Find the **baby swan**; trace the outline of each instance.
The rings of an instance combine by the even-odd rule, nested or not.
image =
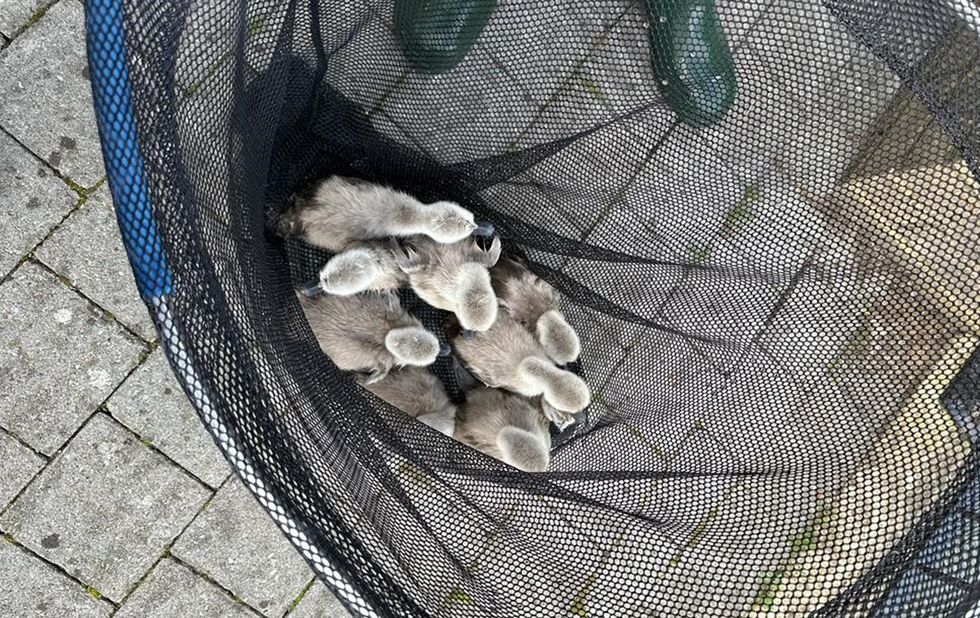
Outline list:
[[[348,296],[368,290],[379,291],[399,289],[407,283],[419,297],[433,307],[454,312],[466,330],[485,330],[496,319],[498,303],[494,293],[488,269],[499,257],[500,241],[496,238],[488,250],[481,249],[475,240],[470,238],[452,244],[440,244],[426,237],[416,236],[405,240],[400,244],[393,240],[359,242],[331,258],[320,272],[318,288],[330,294]]]
[[[403,250],[396,259],[410,286],[421,299],[431,306],[454,313],[462,327],[467,330],[484,331],[492,326],[497,317],[498,305],[488,269],[494,265],[500,257],[501,245],[499,238],[494,238],[489,249],[483,250],[472,237],[452,244],[439,244],[427,238],[418,236],[407,239],[403,242]]]
[[[526,398],[503,390],[480,387],[468,393],[466,402],[461,406],[457,420],[454,437],[465,444],[521,470],[529,472],[542,472],[547,470],[550,463],[551,439],[546,420],[539,408]]]
[[[342,370],[370,373],[369,381],[373,382],[382,378],[395,368],[406,366],[426,366],[434,362],[439,352],[439,342],[433,334],[423,328],[420,322],[401,307],[395,294],[369,293],[346,297],[323,294],[311,298],[297,293],[298,299],[321,349]]]
[[[410,366],[393,371],[379,380],[372,382],[362,377],[358,381],[366,389],[389,404],[446,435],[452,437],[455,431],[456,417],[456,408],[450,401],[441,382],[429,371],[423,368]]]
[[[472,213],[453,202],[441,201],[426,205],[406,193],[358,179],[334,175],[321,181],[310,198],[298,201],[278,220],[281,234],[299,237],[310,243],[335,253],[342,251],[354,242],[392,237],[422,235],[441,243],[452,243],[464,239],[477,229]]]
[[[581,344],[578,336],[558,308],[558,293],[554,288],[519,262],[506,257],[499,260],[490,272],[493,287],[501,307],[516,321],[533,332],[549,357],[559,364],[567,364],[577,359],[581,351]]]
[[[367,241],[355,243],[340,253],[333,256],[321,269],[319,275],[319,286],[325,293],[343,296],[348,296],[365,291],[387,291],[401,288],[407,280],[397,263],[396,256],[397,244],[393,241]]]
[[[461,335],[453,338],[453,348],[464,365],[478,379],[489,386],[503,388],[528,397],[541,395],[549,405],[560,412],[573,413],[580,411],[589,404],[591,395],[585,382],[575,374],[556,367],[546,354],[543,348],[522,325],[505,313],[500,313],[491,328],[467,338]]]

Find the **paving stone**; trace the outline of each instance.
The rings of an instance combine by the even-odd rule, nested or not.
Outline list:
[[[345,10],[338,11],[337,19],[346,26],[341,31],[333,20],[328,27],[330,33],[323,33],[330,38],[330,50],[336,50],[327,66],[326,80],[351,101],[369,110],[379,108],[386,97],[397,90],[411,72],[411,68],[403,58],[393,57],[384,50],[398,48],[391,27],[380,14],[359,10],[346,10],[357,6],[353,3],[344,3]],[[343,45],[343,40],[337,40],[337,32],[352,33],[350,44]],[[374,70],[367,72],[358,67],[372,66]]]
[[[607,353],[599,349],[603,347],[621,349],[626,348],[639,339],[646,327],[635,323],[610,316],[581,303],[562,297],[561,304],[562,311],[569,322],[578,332],[583,341],[583,356],[588,348],[592,348],[592,356],[597,359],[610,360]],[[585,339],[590,341],[589,345],[584,344]]]
[[[767,281],[752,277],[742,277],[726,273],[700,271],[690,274],[664,306],[663,323],[692,338],[692,345],[706,354],[721,372],[728,372],[752,345],[756,336],[762,332],[770,315],[779,302],[779,290]]]
[[[846,476],[873,444],[879,425],[866,416],[828,375],[801,385],[772,359],[760,354],[750,354],[732,377],[727,386],[712,397],[710,408],[706,408],[703,418],[704,427],[714,438],[729,445],[729,451],[742,466],[796,470],[832,470],[837,475]]]
[[[155,339],[156,333],[145,305],[140,298],[117,224],[108,188],[103,186],[88,198],[86,202],[46,240],[36,253],[38,258],[68,280],[84,294],[123,323],[148,340]]]
[[[715,4],[719,20],[728,42],[729,47],[734,50],[738,48],[748,33],[758,26],[760,19],[772,3],[771,0],[717,0]]]
[[[567,460],[572,466],[581,461],[599,461],[605,470],[686,471],[710,468],[716,471],[724,470],[728,460],[724,446],[705,434],[698,422],[712,396],[723,384],[722,376],[683,339],[648,330],[619,361],[613,374],[601,390],[601,402],[594,402],[589,410],[590,414],[616,421],[591,432],[562,449],[554,461],[556,465]]]
[[[740,90],[733,109],[720,124],[702,131],[704,138],[748,180],[754,182],[778,169],[812,191],[822,192],[832,187],[856,153],[865,132],[889,101],[900,84],[838,21],[824,5],[804,7],[789,0],[773,0],[748,32],[737,29],[738,44],[735,59]],[[736,13],[754,17],[758,7],[739,2],[719,2],[719,12],[723,25],[730,26]]]
[[[635,256],[643,260],[663,260],[662,264],[645,264],[637,262],[610,262],[572,258],[563,271],[590,290],[593,296],[603,298],[645,319],[660,322],[659,315],[661,307],[672,291],[683,280],[684,266],[690,262],[686,256],[672,247],[658,232],[650,220],[642,218],[627,205],[617,201],[607,209],[586,237],[587,243],[606,249]],[[628,347],[643,328],[629,322],[608,318],[607,325],[617,332],[617,339],[622,347]],[[630,285],[623,285],[623,281],[629,281]]]
[[[624,342],[637,337],[638,326],[618,320],[581,305],[568,303],[563,309],[566,318],[579,335],[582,345],[580,360],[582,376],[594,391],[600,389],[616,369],[624,354]]]
[[[682,271],[676,267],[660,265],[640,264],[632,262],[604,262],[577,259],[572,261],[566,269],[567,273],[593,293],[644,319],[659,322],[658,313],[673,288],[682,281]],[[610,325],[620,331],[619,340],[624,347],[628,345],[639,327],[629,322],[612,321]],[[653,257],[647,252],[642,252],[639,257]],[[622,281],[629,281],[630,285],[624,286]]]
[[[748,42],[732,54],[740,90],[732,107],[720,123],[696,131],[698,138],[719,156],[734,172],[739,179],[747,183],[757,182],[773,171],[784,148],[799,132],[808,110],[787,93],[786,87],[779,83],[774,72]]]
[[[449,163],[472,160],[503,153],[518,140],[534,114],[535,106],[525,99],[522,92],[485,50],[478,48],[471,51],[454,71],[444,74],[430,75],[412,71],[384,101],[383,109],[387,117],[404,130],[416,144],[440,160]],[[427,101],[424,113],[420,113],[420,101]]]
[[[623,198],[624,209],[634,213],[637,228],[646,230],[645,235],[655,238],[670,251],[666,254],[685,263],[698,263],[707,260],[706,250],[722,231],[727,216],[742,198],[749,185],[737,174],[735,168],[702,140],[702,135],[685,126],[679,126],[670,133],[648,163],[641,168]]]
[[[39,242],[52,227],[59,222],[78,200],[78,196],[63,182],[55,176],[18,144],[4,133],[0,131],[0,276],[9,272],[24,255]]]
[[[104,175],[99,142],[85,56],[83,10],[82,3],[64,0],[52,6],[40,20],[8,46],[0,57],[0,124],[27,147],[65,175],[85,187],[93,186]]]
[[[230,468],[215,444],[176,380],[162,351],[158,348],[120,387],[109,400],[107,406],[113,416],[182,466],[213,487],[218,487],[230,472]]]
[[[588,198],[580,194],[571,200],[565,188],[556,183],[542,183],[526,171],[513,178],[510,182],[497,184],[481,192],[480,196],[484,199],[490,208],[498,209],[506,213],[512,213],[515,204],[525,205],[527,209],[522,215],[521,219],[524,224],[536,226],[558,235],[575,239],[579,239],[593,219],[598,215],[601,198],[597,190]],[[579,206],[586,200],[585,212],[582,208],[563,208],[563,204],[572,202]]]
[[[649,51],[648,30],[639,18],[627,15],[611,28],[607,43],[589,55],[576,78],[572,80],[571,88],[583,88],[593,95],[593,104],[597,102],[613,116],[618,116],[655,102],[661,99],[654,76]],[[674,115],[666,110],[662,110],[663,115]]]
[[[195,515],[208,497],[209,491],[106,416],[98,413],[77,435],[66,448],[21,495],[0,520],[0,526],[21,543],[96,589],[111,600],[119,601],[157,559],[166,547]]]
[[[824,191],[849,163],[863,134],[879,110],[885,106],[898,84],[894,78],[883,77],[885,70],[867,70],[875,62],[870,53],[845,30],[827,8],[821,5],[804,7],[788,0],[775,0],[741,39],[734,56],[740,89],[734,107],[720,124],[702,131],[705,139],[725,158],[731,161],[745,179],[755,182],[775,169],[792,170],[798,181]],[[724,24],[736,7],[723,4],[719,8]],[[738,4],[737,11],[755,12]]]
[[[5,385],[0,391],[0,424],[44,454],[53,454],[112,391],[138,361],[144,346],[115,323],[106,320],[101,312],[35,264],[23,264],[0,288],[0,307],[5,317],[0,323],[0,381]]]
[[[741,478],[725,492],[721,499],[710,503],[711,507],[686,538],[683,548],[670,568],[656,578],[665,591],[683,591],[685,596],[678,600],[667,594],[654,595],[650,598],[669,605],[661,606],[661,615],[672,616],[678,615],[693,616],[710,615],[720,602],[731,605],[742,605],[736,615],[747,615],[752,604],[766,588],[766,580],[761,577],[731,577],[731,573],[748,569],[757,574],[776,574],[784,568],[786,559],[798,548],[803,530],[810,528],[807,538],[812,538],[814,516],[820,502],[820,493],[809,480],[788,474]]]
[[[830,226],[822,214],[793,189],[789,182],[780,179],[748,188],[726,215],[721,232],[722,242],[714,245],[709,263],[729,265],[770,276],[775,284],[785,285],[800,271],[815,252],[831,241]]]
[[[860,46],[825,5],[803,5],[793,0],[774,0],[744,39],[764,62],[773,69],[773,76],[786,98],[794,98],[806,107],[814,104],[833,84],[841,68],[853,58]]]
[[[731,615],[749,615],[753,602],[762,586],[761,576],[737,575],[741,573],[763,574],[775,570],[785,552],[776,552],[766,541],[767,525],[772,520],[778,521],[778,516],[769,518],[758,516],[731,524],[727,530],[734,539],[725,544],[708,542],[705,538],[707,530],[716,529],[724,531],[723,524],[719,523],[725,505],[715,505],[688,535],[686,544],[672,559],[666,568],[650,576],[650,584],[638,595],[642,600],[635,615],[674,616],[696,617],[717,614],[719,607],[732,607]]]
[[[44,459],[25,447],[12,437],[4,432],[0,432],[0,511],[8,504],[46,463]]]
[[[576,607],[585,609],[589,616],[661,616],[666,614],[652,613],[640,602],[645,598],[669,596],[672,591],[663,590],[659,580],[668,568],[670,561],[680,550],[675,540],[659,526],[644,522],[632,526],[625,534],[621,533],[617,543],[612,545],[607,544],[608,555],[599,569],[592,571],[586,583],[595,582],[588,588],[588,593]],[[634,585],[628,598],[622,594],[622,578],[624,573],[630,574]],[[667,615],[678,616],[689,616],[681,612]],[[646,491],[653,494],[656,489]]]
[[[536,3],[500,2],[493,18],[488,24],[482,39],[498,63],[512,75],[520,75],[526,84],[534,86],[528,93],[537,104],[543,105],[570,80],[586,59],[604,45],[610,45],[610,30],[618,20],[641,20],[640,11],[623,7],[617,11],[597,10],[590,19],[569,8],[568,3],[551,0]],[[521,29],[507,28],[516,23],[522,24]]]
[[[890,71],[877,59],[862,51],[846,66],[837,73],[832,84],[819,93],[815,93],[809,103],[810,113],[806,121],[784,150],[777,158],[785,175],[794,178],[797,184],[806,186],[810,193],[821,195],[836,186],[847,168],[857,156],[866,139],[866,135],[892,101],[901,84],[900,79]]]
[[[0,538],[0,589],[0,615],[21,618],[87,618],[108,617],[113,608],[109,603],[98,600],[86,593],[83,587],[4,539]]]
[[[583,138],[511,179],[510,183],[501,183],[481,193],[490,206],[512,213],[515,203],[522,206],[521,218],[526,222],[546,229],[551,232],[576,239],[582,238],[594,227],[602,224],[605,213],[622,201],[624,193],[631,186],[631,177],[622,173],[623,165],[632,171],[640,171],[646,163],[652,146],[641,142],[624,126],[612,125]],[[557,128],[555,134],[533,136],[534,141],[546,141],[568,136]]]
[[[115,616],[121,618],[242,618],[256,616],[247,607],[231,598],[223,591],[174,560],[164,559],[154,568],[140,585],[127,599]]]
[[[626,533],[623,520],[592,506],[583,505],[572,500],[553,499],[537,496],[532,500],[525,500],[520,508],[515,508],[507,520],[522,530],[522,537],[529,547],[549,547],[547,552],[527,552],[536,555],[528,560],[519,557],[521,549],[489,547],[480,560],[493,560],[498,565],[522,565],[518,567],[505,568],[508,572],[505,577],[520,580],[527,580],[525,565],[535,573],[540,573],[553,582],[550,587],[541,583],[519,582],[515,585],[532,593],[533,597],[525,607],[535,608],[538,612],[518,611],[506,606],[498,606],[495,616],[535,615],[540,616],[624,616],[633,614],[600,612],[591,602],[595,598],[589,593],[588,613],[570,610],[574,597],[600,572],[617,540],[621,543]],[[493,590],[510,590],[510,587],[478,589],[473,583],[489,583],[485,573],[481,574],[478,566],[475,573],[477,579],[464,582],[461,586],[485,598],[491,595]],[[629,531],[631,537],[636,538],[642,534],[643,523],[635,522]],[[620,496],[635,503],[636,495],[626,498],[631,489],[627,489]],[[463,616],[465,611],[448,615]],[[516,602],[520,597],[505,602]]]
[[[784,305],[760,340],[775,360],[801,383],[807,383],[820,378],[833,370],[836,364],[842,361],[842,354],[859,331],[866,303],[859,292],[851,291],[850,298],[841,298],[827,283],[813,278],[807,278],[800,281],[787,297]]]
[[[555,471],[624,471],[654,473],[664,473],[670,468],[667,454],[657,440],[663,428],[657,427],[655,431],[644,431],[637,429],[634,419],[623,417],[629,413],[617,408],[609,408],[600,403],[592,403],[589,409],[590,420],[595,417],[601,421],[614,421],[592,429],[560,449],[553,457],[551,467]]]
[[[699,354],[693,345],[679,336],[651,329],[623,356],[610,380],[601,389],[601,399],[615,414],[632,416],[650,425],[638,427],[642,433],[663,432],[664,428],[657,424],[674,422],[670,420],[696,419],[701,411],[700,406],[709,392],[718,387],[719,376],[709,361]],[[669,449],[663,448],[664,452],[669,453]]]
[[[230,110],[233,92],[223,87],[233,75],[235,63],[228,61],[229,55],[237,49],[241,16],[214,12],[214,6],[204,5],[189,5],[183,19],[184,26],[174,60],[173,74],[176,85],[178,113],[185,114],[190,106],[196,109],[191,114],[200,113],[204,107],[212,114],[219,114],[218,110]],[[275,56],[273,49],[281,34],[287,12],[283,5],[251,5],[246,8],[245,20],[246,26],[241,51],[244,62],[257,72],[265,71]],[[131,73],[136,79],[152,77],[153,68],[144,65],[139,49],[136,53],[130,56]],[[292,34],[309,46],[310,25],[301,23],[305,17],[293,15],[295,29]],[[336,27],[336,22],[331,18],[329,27]],[[136,41],[133,45],[138,45],[147,41]],[[152,50],[145,53],[152,58]]]
[[[638,580],[638,588],[633,596],[639,605],[630,615],[683,616],[713,615],[721,605],[741,605],[737,615],[746,614],[761,585],[759,578],[730,577],[733,569],[751,568],[756,574],[773,570],[790,551],[815,502],[809,490],[770,475],[761,481],[720,477],[695,479],[675,478],[656,483],[654,494],[660,504],[651,510],[656,515],[666,506],[665,515],[660,519],[657,532],[674,540],[679,545],[669,560],[634,560],[631,565],[649,565],[653,572]],[[649,555],[652,549],[665,546],[641,537],[640,549]],[[602,579],[596,591],[603,592]]]
[[[589,73],[585,68],[535,116],[517,144],[521,148],[552,142],[588,131],[601,131],[609,127],[621,128],[644,154],[657,145],[665,131],[676,121],[676,115],[658,105],[641,111],[641,107],[651,105],[650,97],[657,96],[650,93],[637,92],[625,83],[616,81],[622,79],[618,73],[600,75],[597,68]],[[591,149],[600,161],[607,161],[607,166],[617,165],[618,154],[616,149],[601,153],[601,149]],[[620,179],[626,177],[621,170],[617,173]],[[621,85],[620,90],[613,88],[617,82]],[[605,147],[614,146],[613,141]]]
[[[238,23],[231,19],[223,19],[205,5],[193,5],[188,6],[184,18],[186,26],[181,35],[174,65],[174,77],[178,92],[182,91],[188,98],[199,95],[206,95],[216,90],[207,86],[222,82],[231,75],[234,63],[220,60],[228,53],[230,42],[236,40]],[[136,62],[134,73],[138,73],[145,69],[136,55],[128,60],[132,63]]]
[[[27,25],[50,0],[0,0],[0,33],[9,38],[13,38],[15,33]]]
[[[601,37],[604,43],[588,50],[557,90],[539,102],[542,108],[521,142],[522,146],[549,141],[607,124],[614,121],[628,131],[637,142],[645,146],[653,146],[668,127],[676,121],[676,115],[659,102],[661,98],[652,74],[647,30],[641,17],[627,10]],[[622,12],[625,7],[619,6],[617,10]]]
[[[321,581],[315,581],[312,586],[293,611],[288,614],[289,618],[347,618],[350,614],[328,588]]]
[[[625,603],[632,605],[625,610],[608,611],[609,615],[701,616],[714,614],[722,603],[751,603],[759,586],[756,578],[734,578],[730,575],[749,563],[757,573],[771,569],[792,545],[790,540],[805,519],[805,510],[812,505],[812,498],[794,486],[769,476],[747,489],[743,480],[714,473],[696,477],[682,475],[657,479],[636,479],[618,490],[603,484],[600,489],[604,501],[616,495],[633,510],[640,510],[657,524],[631,522],[599,572],[586,600],[591,615],[605,615],[602,606],[622,608]],[[616,586],[616,578],[624,572],[634,573],[636,586],[626,602]],[[714,466],[703,465],[695,471],[716,472],[724,470],[724,463]],[[676,607],[665,607],[679,591],[684,595]],[[778,510],[779,516],[772,516],[775,500]]]
[[[173,554],[207,575],[250,605],[267,616],[281,616],[311,578],[311,571],[261,506],[256,501],[241,482],[235,479],[221,487],[214,499],[177,541],[172,550]]]

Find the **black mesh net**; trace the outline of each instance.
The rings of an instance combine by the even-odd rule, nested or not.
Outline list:
[[[125,1],[126,60],[145,176],[172,283],[168,297],[152,301],[171,361],[227,455],[293,541],[354,612],[404,616],[698,616],[838,614],[937,615],[964,612],[975,601],[980,570],[980,493],[973,488],[979,364],[969,363],[980,337],[977,168],[980,23],[973,0],[662,0],[546,1],[538,0],[210,2]],[[577,370],[594,395],[581,422],[554,436],[551,471],[527,475],[444,437],[367,394],[322,354],[297,303],[293,288],[313,276],[329,255],[274,234],[275,219],[295,195],[332,172],[385,183],[427,200],[455,200],[494,225],[505,246],[562,292],[564,312],[583,340]],[[89,3],[90,45],[105,16]]]

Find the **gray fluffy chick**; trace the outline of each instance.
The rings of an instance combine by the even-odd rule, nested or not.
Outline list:
[[[336,254],[355,242],[392,237],[423,235],[442,243],[453,243],[467,237],[477,228],[472,213],[453,202],[441,201],[426,205],[406,193],[358,179],[336,176],[331,176],[319,184],[310,199],[300,200],[281,216],[278,228],[283,235],[296,236]]]
[[[380,293],[368,293],[345,297],[326,294],[310,297],[298,293],[297,297],[321,349],[342,370],[370,373],[370,381],[378,381],[395,368],[405,366],[427,366],[435,361],[440,347],[437,338],[423,327],[419,321],[402,308],[394,294]]]
[[[591,396],[588,387],[582,379],[570,372],[556,367],[537,340],[519,323],[504,312],[499,314],[495,323],[486,331],[476,333],[470,337],[458,336],[453,339],[453,348],[464,365],[478,379],[489,386],[506,389],[528,397],[542,395],[551,408],[564,414],[554,421],[560,425],[568,421],[563,417],[582,410],[589,404]]]
[[[454,433],[456,420],[456,408],[450,401],[441,382],[429,371],[420,367],[406,367],[393,371],[379,381],[371,382],[367,379],[359,378],[359,383],[372,393],[389,404],[446,435],[452,437]]]
[[[488,270],[500,257],[501,246],[499,238],[494,239],[489,249],[483,250],[472,237],[452,244],[439,244],[427,238],[417,236],[405,240],[402,244],[402,252],[396,256],[396,260],[414,292],[430,306],[454,313],[463,329],[475,331],[483,331],[489,328],[497,318],[498,304]]]
[[[320,288],[329,294],[348,296],[365,291],[385,291],[399,289],[407,282],[407,278],[400,268],[396,259],[397,243],[390,240],[356,242],[340,253],[333,256],[322,268],[319,274]]]
[[[426,237],[415,236],[404,240],[401,244],[391,240],[358,242],[335,256],[320,270],[320,288],[330,294],[349,296],[366,290],[381,291],[399,289],[407,283],[421,299],[436,308],[453,312],[466,330],[487,330],[496,318],[498,305],[488,270],[500,256],[500,240],[495,238],[489,249],[483,250],[472,237],[452,244],[440,244]]]
[[[549,357],[559,364],[567,364],[577,359],[581,351],[581,344],[577,334],[559,310],[558,293],[553,287],[517,261],[502,257],[490,271],[493,287],[500,305],[511,317],[533,333]]]
[[[501,390],[481,387],[469,392],[466,403],[461,406],[457,420],[454,437],[461,442],[521,470],[529,472],[543,472],[549,467],[551,441],[547,420],[538,407],[531,400],[516,394]]]

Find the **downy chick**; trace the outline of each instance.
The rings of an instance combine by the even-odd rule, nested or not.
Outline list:
[[[397,263],[396,256],[397,245],[393,240],[357,242],[332,257],[321,269],[319,275],[319,288],[329,294],[348,296],[369,290],[376,291],[387,291],[401,288],[407,279]]]
[[[473,375],[488,386],[507,389],[528,397],[542,395],[547,403],[560,412],[573,413],[580,411],[589,404],[591,395],[585,382],[575,374],[556,367],[546,354],[543,348],[522,325],[505,313],[500,313],[496,321],[487,331],[475,333],[472,337],[456,336],[453,341],[453,347],[458,357]]]
[[[427,236],[440,243],[453,243],[467,237],[477,228],[472,213],[453,202],[441,201],[426,205],[406,193],[358,179],[339,176],[331,176],[319,184],[309,199],[299,201],[280,217],[279,229],[282,234],[297,236],[310,243],[335,253],[340,252],[356,241],[419,235]]]
[[[489,249],[483,250],[472,237],[452,244],[439,244],[425,237],[417,236],[404,240],[402,252],[396,259],[414,292],[430,306],[454,313],[464,330],[483,331],[489,328],[497,318],[498,304],[488,270],[500,258],[501,246],[499,238],[494,238]]]
[[[441,244],[424,237],[416,236],[404,241],[404,248],[393,240],[358,242],[331,258],[320,271],[317,289],[332,294],[346,296],[369,290],[384,291],[399,289],[408,283],[420,298],[437,308],[454,312],[467,330],[485,330],[495,320],[498,305],[487,268],[500,256],[500,241],[496,238],[488,251],[481,249],[473,239],[465,239],[457,243]]]
[[[511,317],[533,333],[549,357],[559,364],[567,364],[577,359],[581,351],[581,344],[578,336],[558,308],[558,293],[553,287],[517,261],[502,257],[490,271],[493,288],[500,305]]]
[[[426,366],[434,362],[441,348],[436,337],[422,327],[421,323],[402,308],[394,294],[368,293],[347,297],[324,294],[309,298],[298,292],[299,302],[323,352],[328,355],[341,370],[371,373],[368,379],[373,382],[382,378],[394,368],[405,366]]]
[[[465,444],[521,470],[529,472],[541,472],[547,470],[550,463],[551,438],[545,417],[533,402],[519,395],[502,390],[481,387],[469,392],[466,403],[461,406],[457,420],[454,437]]]
[[[571,414],[557,410],[552,406],[542,397],[536,397],[534,400],[541,410],[547,420],[553,422],[562,430],[575,423],[575,419]],[[478,379],[468,370],[462,365],[456,356],[452,356],[453,371],[456,384],[462,391],[467,393],[472,390],[483,387]]]
[[[407,367],[393,371],[383,378],[372,383],[365,379],[359,379],[359,383],[372,393],[389,404],[446,435],[452,437],[455,429],[456,409],[449,399],[441,382],[428,370],[418,367]]]

